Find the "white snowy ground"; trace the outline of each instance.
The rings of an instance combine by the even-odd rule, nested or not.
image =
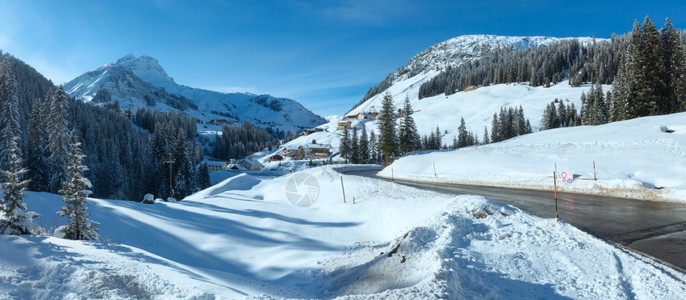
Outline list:
[[[569,298],[602,299],[610,298],[677,299],[686,294],[686,275],[651,259],[609,244],[562,222],[534,217],[510,206],[497,204],[478,196],[453,197],[426,192],[379,180],[343,175],[347,203],[343,203],[340,175],[328,167],[319,167],[281,177],[262,177],[246,174],[239,174],[177,203],[158,203],[151,205],[125,201],[91,199],[91,219],[102,222],[101,235],[106,241],[92,242],[69,241],[47,236],[0,236],[0,299],[92,299],[152,298],[161,299],[308,298],[402,298],[406,299],[435,298]],[[44,214],[36,221],[51,231],[65,221],[55,214],[61,204],[58,196],[44,193],[28,193],[29,209]],[[317,200],[309,207],[296,207],[287,199],[287,187],[292,195],[312,195]],[[314,177],[320,190],[295,185],[289,180],[307,178],[306,173]]]
[[[686,112],[669,115],[640,118],[598,126],[573,127],[537,132],[498,143],[449,151],[423,152],[404,156],[379,173],[383,176],[423,181],[443,182],[553,190],[553,172],[557,163],[559,190],[659,201],[686,202],[686,121]],[[575,179],[572,183],[561,183],[563,171],[566,179],[570,179],[572,173]],[[595,162],[597,181],[589,180],[594,178],[593,162]],[[665,128],[675,132],[663,132]]]

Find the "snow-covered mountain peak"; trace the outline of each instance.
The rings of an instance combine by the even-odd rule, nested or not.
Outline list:
[[[165,71],[155,58],[143,55],[139,57],[129,54],[112,63],[106,64],[92,71],[86,73],[65,84],[65,88],[72,97],[99,105],[116,101],[122,109],[136,111],[139,107],[164,111],[176,111],[186,113],[205,123],[228,124],[238,124],[247,121],[262,127],[294,132],[306,128],[310,128],[325,123],[324,119],[310,111],[294,100],[263,95],[256,95],[248,93],[224,93],[194,88],[177,84]]]
[[[522,50],[533,47],[544,47],[558,41],[572,38],[562,38],[539,36],[508,36],[486,35],[462,35],[433,45],[412,57],[406,64],[388,75],[376,86],[369,90],[363,101],[382,93],[392,86],[396,84],[414,77],[421,81],[428,80],[450,67],[455,67],[479,59],[489,52],[498,49]],[[591,38],[576,38],[582,42],[588,42]],[[418,86],[423,82],[414,82]]]
[[[156,59],[150,56],[144,55],[137,57],[131,54],[129,54],[117,60],[117,61],[114,65],[120,66],[133,72],[137,76],[143,80],[156,86],[169,84],[174,82],[173,78],[169,76]]]
[[[520,50],[535,47],[546,46],[562,39],[560,38],[540,36],[508,36],[486,35],[462,35],[439,43],[431,46],[413,57],[407,64],[393,73],[396,81],[403,80],[418,74],[426,73],[432,70],[442,70],[450,66],[456,66],[480,57],[485,53],[491,50],[499,48],[509,48],[513,50]]]

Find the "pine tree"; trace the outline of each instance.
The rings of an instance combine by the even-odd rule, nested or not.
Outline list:
[[[49,191],[50,187],[50,167],[48,159],[48,136],[46,130],[47,107],[45,103],[49,102],[49,98],[44,101],[35,100],[31,110],[27,138],[27,168],[29,169],[28,176],[31,180],[29,185],[29,189],[35,191]]]
[[[364,163],[365,164],[370,162],[370,154],[369,139],[366,128],[363,128],[361,136],[359,142],[359,157],[360,163]]]
[[[496,143],[503,140],[500,134],[503,131],[500,127],[500,123],[498,119],[498,114],[494,113],[492,121],[491,140],[491,142]]]
[[[183,129],[179,129],[174,149],[174,162],[172,171],[175,175],[173,179],[174,189],[174,197],[179,200],[191,194],[195,191],[194,179],[195,175],[193,171],[194,170],[192,158],[190,154],[190,146],[187,141],[185,133]]]
[[[198,185],[200,189],[205,189],[211,186],[209,171],[208,164],[204,163],[199,166],[199,169],[197,175],[198,179],[197,180],[197,185]]]
[[[156,122],[155,125],[152,142],[152,157],[154,168],[154,175],[157,180],[151,181],[151,188],[155,194],[161,197],[168,197],[170,192],[169,179],[169,166],[165,162],[173,159],[172,154],[173,141],[175,141],[171,124],[167,122]]]
[[[373,163],[378,164],[380,161],[378,152],[377,147],[377,140],[375,132],[372,130],[370,134],[369,141],[370,159],[372,164]]]
[[[441,149],[442,145],[442,138],[439,126],[437,125],[435,132],[434,149]]]
[[[0,64],[0,141],[0,167],[5,169],[9,162],[9,152],[11,145],[15,138],[21,137],[21,132],[19,120],[19,101],[17,91],[17,83],[15,77],[10,69],[9,55],[5,57]],[[16,142],[21,146],[21,141]]]
[[[627,108],[627,118],[632,118],[656,114],[666,87],[664,82],[660,81],[664,76],[664,65],[661,52],[658,33],[653,23],[646,17],[642,26],[640,26],[637,20],[630,35],[630,43],[625,56],[625,74],[629,88]]]
[[[487,126],[484,126],[484,133],[483,140],[483,144],[490,144],[489,135],[487,128]]]
[[[662,80],[666,86],[663,105],[660,109],[660,113],[665,114],[673,113],[683,111],[686,107],[684,101],[684,96],[686,92],[686,57],[677,32],[674,28],[670,20],[666,19],[665,27],[660,31],[660,43],[663,55],[664,69],[664,77]]]
[[[595,119],[595,123],[597,123],[593,125],[598,125],[605,124],[609,122],[609,109],[607,106],[601,84],[598,82],[595,88],[594,102],[595,106],[594,110],[596,114]]]
[[[69,165],[66,165],[68,180],[63,182],[62,189],[58,192],[64,196],[62,199],[65,205],[58,213],[59,216],[67,217],[67,224],[59,227],[56,231],[61,233],[65,238],[75,240],[94,240],[98,239],[97,227],[101,225],[95,221],[88,220],[89,215],[86,205],[88,205],[86,197],[90,195],[91,182],[82,174],[89,169],[82,163],[84,156],[80,151],[80,142],[73,142],[70,147],[72,151],[69,155]]]
[[[418,134],[415,122],[411,115],[413,110],[412,109],[409,98],[410,97],[406,96],[403,109],[403,117],[400,124],[399,130],[399,139],[400,153],[407,153],[415,151],[421,148],[421,142],[419,134]]]
[[[384,159],[384,165],[388,165],[392,162],[394,157],[398,152],[398,144],[396,130],[396,119],[394,111],[393,100],[390,92],[386,92],[383,98],[382,104],[382,108],[379,119],[379,131],[380,129],[378,144],[379,151]]]
[[[350,136],[349,135],[348,129],[346,128],[347,129],[343,129],[343,134],[340,140],[340,144],[339,148],[340,156],[348,161],[350,157],[352,149]]]
[[[350,157],[351,163],[355,164],[359,164],[360,162],[359,146],[359,142],[357,130],[357,127],[354,127],[352,136],[351,141],[351,152]]]
[[[23,160],[21,157],[21,150],[18,145],[19,137],[14,137],[10,143],[10,147],[7,154],[8,158],[7,164],[7,169],[1,171],[4,182],[0,185],[4,192],[4,198],[0,198],[4,215],[4,219],[0,219],[0,233],[5,234],[40,234],[43,229],[32,223],[33,219],[39,216],[36,212],[25,212],[27,205],[23,202],[23,198],[27,195],[23,192],[29,184],[29,180],[22,180],[28,169],[22,168]]]
[[[459,128],[458,126],[458,131],[457,148],[460,148],[465,147],[469,145],[468,138],[468,134],[469,134],[466,129],[466,125],[464,119],[465,118],[461,118]]]
[[[609,111],[610,120],[611,122],[626,120],[628,117],[627,112],[627,108],[629,101],[630,93],[629,80],[629,76],[625,71],[628,63],[624,62],[629,59],[627,53],[622,60],[622,62],[613,82],[613,91]]]
[[[567,114],[567,110],[564,104],[564,100],[559,100],[558,106],[557,109],[557,114],[556,118],[560,127],[568,127],[569,125],[566,118]],[[559,99],[554,99],[557,100]]]
[[[72,150],[70,144],[71,138],[68,126],[67,112],[68,106],[68,96],[61,85],[50,98],[50,110],[48,116],[48,129],[50,157],[49,158],[51,171],[52,175],[50,185],[53,192],[57,191],[62,183],[68,179],[64,166],[71,162],[69,157]]]

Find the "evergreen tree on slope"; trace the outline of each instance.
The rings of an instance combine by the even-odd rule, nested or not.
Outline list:
[[[360,162],[359,140],[358,138],[357,127],[353,127],[353,132],[351,140],[351,150],[350,157],[351,163],[355,164],[359,164]]]
[[[398,152],[398,143],[396,131],[396,119],[394,111],[393,100],[390,92],[386,92],[383,98],[382,104],[382,108],[379,119],[379,130],[378,149],[384,159],[384,166],[388,165],[392,162],[394,157]]]
[[[30,113],[29,125],[27,137],[27,159],[28,177],[32,179],[29,185],[29,189],[33,191],[49,191],[50,187],[50,169],[48,157],[48,135],[46,131],[46,121],[48,108],[46,104],[49,102],[49,98],[43,101],[35,100]]]
[[[4,192],[4,198],[0,199],[2,203],[2,209],[4,218],[0,219],[0,233],[5,234],[38,234],[42,233],[42,229],[38,226],[32,223],[33,219],[39,216],[36,212],[25,212],[27,205],[23,202],[24,192],[30,181],[22,179],[28,170],[22,167],[23,161],[21,158],[21,150],[18,145],[19,137],[14,137],[10,142],[10,148],[7,153],[8,157],[8,165],[7,169],[1,171],[4,182],[0,185]]]
[[[98,231],[99,223],[88,219],[89,215],[86,205],[88,205],[86,197],[91,194],[91,184],[89,180],[83,176],[83,173],[89,169],[82,163],[84,156],[80,152],[80,142],[74,142],[70,145],[73,150],[69,155],[69,165],[66,166],[68,180],[63,182],[62,189],[58,192],[64,196],[62,199],[65,205],[57,214],[68,218],[67,224],[59,227],[56,231],[56,235],[60,235],[58,232],[66,239],[79,240],[94,240],[98,239]]]
[[[195,191],[194,176],[195,178],[194,171],[193,162],[190,151],[190,147],[187,142],[184,130],[180,129],[177,138],[174,151],[174,167],[175,171],[174,182],[174,196],[177,200],[181,200]]]
[[[0,168],[1,166],[4,170],[9,163],[9,151],[14,138],[19,138],[21,134],[19,119],[19,102],[17,92],[17,83],[15,77],[10,70],[9,57],[6,55],[0,64],[0,129]],[[16,142],[21,146],[21,141]]]
[[[68,125],[67,113],[68,107],[68,96],[61,85],[51,97],[50,104],[50,108],[48,118],[48,133],[49,139],[48,141],[50,153],[49,162],[50,160],[50,172],[52,175],[50,182],[50,190],[54,192],[58,191],[60,185],[68,179],[67,173],[63,167],[70,163],[71,144],[71,137]]]
[[[415,122],[411,115],[413,110],[412,109],[409,98],[410,97],[406,96],[403,109],[403,115],[398,132],[399,132],[399,141],[400,153],[407,153],[415,151],[421,149],[421,139],[419,134],[418,134]]]
[[[666,92],[664,98],[664,104],[661,108],[660,113],[665,114],[679,112],[686,108],[684,104],[684,96],[686,92],[686,57],[677,32],[668,18],[665,25],[660,34],[660,44],[662,49],[665,72],[665,77],[663,80],[666,86]]]
[[[347,160],[350,158],[351,150],[351,142],[348,130],[346,127],[344,130],[343,128],[343,134],[340,141],[339,152],[341,157]]]
[[[359,140],[359,157],[360,163],[361,163],[365,164],[370,162],[370,155],[369,140],[366,128],[363,128],[361,136]]]

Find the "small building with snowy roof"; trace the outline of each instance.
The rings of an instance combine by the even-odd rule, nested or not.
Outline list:
[[[264,166],[260,162],[255,159],[251,157],[247,157],[247,158],[241,160],[236,163],[247,170],[260,170],[264,168]]]

